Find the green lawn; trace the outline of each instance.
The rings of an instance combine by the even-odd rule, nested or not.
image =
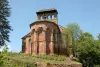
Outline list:
[[[1,53],[2,57],[3,55],[2,61],[3,59],[3,65],[0,67],[4,66],[2,67],[28,67],[26,66],[31,67],[35,67],[35,66],[37,62],[41,62],[53,64],[65,64],[67,61],[67,57],[63,56],[54,55],[50,56],[52,55],[36,55],[34,54],[32,55],[20,53]]]

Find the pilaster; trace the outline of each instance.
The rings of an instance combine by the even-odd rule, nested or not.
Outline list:
[[[52,29],[51,38],[51,43],[49,49],[50,47],[50,54],[53,55],[54,53],[54,44],[53,35],[53,31]]]
[[[36,30],[34,33],[34,53],[37,54],[37,50],[38,42],[38,34]]]
[[[44,37],[43,46],[44,46],[43,50],[43,54],[46,54],[46,31],[45,30],[43,31]]]

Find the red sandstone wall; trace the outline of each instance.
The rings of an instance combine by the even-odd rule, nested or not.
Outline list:
[[[30,38],[32,42],[32,46],[29,42],[29,38],[27,36],[26,41],[26,46],[25,53],[33,53],[40,54],[41,52],[41,55],[44,51],[45,50],[47,51],[44,53],[51,54],[63,54],[64,55],[66,50],[63,48],[62,47],[63,44],[61,44],[61,41],[57,39],[53,38],[56,36],[57,38],[56,33],[60,32],[61,30],[61,33],[63,29],[60,27],[59,26],[60,30],[59,32],[59,30],[57,26],[51,23],[47,23],[43,22],[45,23],[37,23],[37,25],[33,25],[31,28],[31,31]],[[44,46],[44,41],[46,41],[46,49]],[[53,41],[57,40],[56,43]],[[41,33],[42,30],[42,34],[38,34]],[[51,34],[55,34],[55,36],[53,35]],[[60,36],[59,39],[61,39]],[[44,29],[47,28],[46,30]]]

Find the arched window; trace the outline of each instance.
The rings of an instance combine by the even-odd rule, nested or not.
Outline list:
[[[42,16],[40,16],[40,20],[42,20]]]
[[[39,42],[43,40],[44,38],[43,33],[43,29],[44,28],[40,27],[38,29],[38,40]]]
[[[52,15],[52,19],[56,18],[54,16],[54,15]]]
[[[44,16],[44,20],[48,19],[46,18],[48,17]]]
[[[35,29],[32,29],[31,34],[32,35],[35,31]]]
[[[48,17],[49,21],[51,19],[49,15]]]
[[[31,43],[31,39],[29,39],[29,43],[31,46],[32,41]]]
[[[43,33],[43,29],[44,28],[40,27],[38,29],[38,34],[40,37]]]
[[[43,35],[42,34],[42,31],[39,31],[39,36]]]

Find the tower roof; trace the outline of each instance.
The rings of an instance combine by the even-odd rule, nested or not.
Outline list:
[[[58,14],[57,10],[54,8],[48,8],[50,9],[46,9],[38,10],[40,11],[36,12],[37,14],[45,12],[56,12]]]

